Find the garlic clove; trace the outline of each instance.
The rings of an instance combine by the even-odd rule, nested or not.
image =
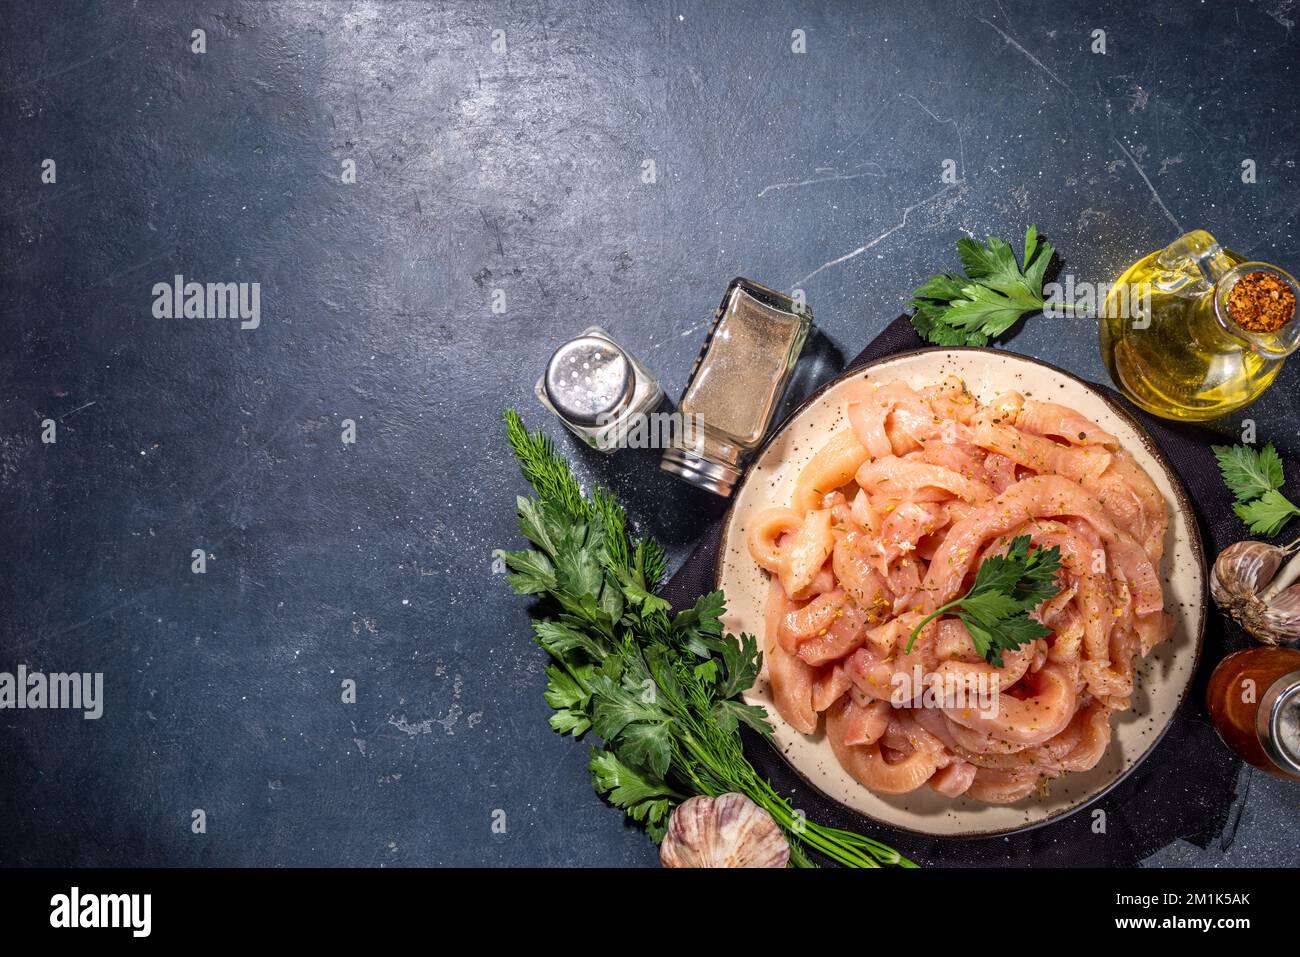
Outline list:
[[[1285,644],[1300,638],[1300,585],[1292,585],[1300,576],[1300,539],[1284,548],[1254,541],[1239,542],[1224,550],[1215,563],[1210,582],[1211,592],[1217,605],[1232,615],[1251,636],[1262,643],[1270,645]],[[1281,563],[1290,558],[1284,568]]]
[[[1262,542],[1252,541],[1243,541],[1231,545],[1220,554],[1215,563],[1211,576],[1211,589],[1215,602],[1226,610],[1241,606],[1258,595],[1272,580],[1286,555],[1283,549]]]
[[[675,808],[661,846],[661,863],[664,867],[727,868],[786,867],[789,857],[789,844],[769,813],[741,793],[728,793],[715,798],[697,795]]]
[[[1270,639],[1260,639],[1272,644],[1282,644],[1300,639],[1300,583],[1285,589],[1279,593],[1270,597],[1265,603],[1263,618]]]

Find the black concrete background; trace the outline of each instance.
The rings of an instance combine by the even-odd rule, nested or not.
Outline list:
[[[512,405],[560,438],[585,479],[613,486],[636,521],[681,557],[720,504],[659,473],[647,452],[602,458],[578,448],[533,399],[532,387],[551,348],[588,324],[604,324],[679,393],[719,294],[735,274],[806,291],[821,327],[802,381],[827,375],[896,315],[921,279],[955,263],[952,242],[965,233],[1016,238],[1034,221],[1079,281],[1110,281],[1133,259],[1200,225],[1249,255],[1295,269],[1300,259],[1296,3],[713,3],[124,2],[0,3],[0,516],[0,670],[103,671],[107,704],[99,722],[62,712],[0,712],[0,864],[653,864],[655,849],[589,790],[586,749],[547,730],[540,652],[530,643],[526,607],[492,571],[491,548],[516,542],[512,502],[523,487],[501,442],[500,409]],[[1247,775],[1234,828],[1207,851],[1175,843],[1160,862],[1296,864],[1297,790]],[[190,280],[260,282],[262,326],[242,331],[233,320],[154,319],[151,287],[180,273]],[[1091,323],[1034,318],[1004,346],[1104,379]],[[1297,361],[1247,414],[1285,451],[1298,453]],[[207,574],[190,573],[192,549],[207,551]],[[190,833],[193,809],[206,810],[207,834]],[[57,183],[41,183],[43,159],[57,161]],[[206,53],[191,53],[191,30],[206,30]],[[356,421],[357,444],[342,444],[343,419]],[[46,418],[57,421],[57,443],[39,441]],[[341,702],[343,680],[356,680],[357,703]],[[806,31],[807,53],[790,51],[794,29]],[[1095,29],[1106,30],[1106,54],[1090,52]],[[1258,182],[1241,182],[1244,159],[1255,160]],[[340,182],[346,159],[357,163],[356,184]],[[960,182],[941,181],[943,161],[952,159]]]

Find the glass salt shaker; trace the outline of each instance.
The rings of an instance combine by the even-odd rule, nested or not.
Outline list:
[[[697,486],[728,498],[743,474],[744,462],[764,438],[801,352],[812,321],[811,310],[787,296],[748,279],[736,278],[730,283],[676,410],[683,423],[680,439],[662,455],[661,468]]]
[[[658,382],[645,366],[618,345],[605,329],[593,326],[558,348],[551,357],[544,373],[534,388],[539,401],[556,415],[568,429],[593,448],[608,454],[620,447],[622,437],[628,433],[630,419],[652,412],[663,400],[664,394]]]

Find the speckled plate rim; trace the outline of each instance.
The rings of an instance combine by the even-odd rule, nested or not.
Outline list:
[[[1100,400],[1137,435],[1145,450],[1162,468],[1175,498],[1178,509],[1186,519],[1192,532],[1188,542],[1199,578],[1198,621],[1189,652],[1192,659],[1176,701],[1163,724],[1140,754],[1136,755],[1112,779],[1094,791],[1038,820],[1012,826],[953,833],[919,829],[873,816],[840,800],[820,787],[772,740],[767,743],[800,780],[823,798],[865,821],[922,837],[948,841],[1002,837],[1034,830],[1059,822],[1099,801],[1127,779],[1151,754],[1167,734],[1177,714],[1185,705],[1200,663],[1209,608],[1208,574],[1200,524],[1182,479],[1157,442],[1131,412],[1095,384],[1043,360],[1018,353],[983,347],[936,347],[894,353],[848,369],[818,387],[780,422],[748,460],[756,464],[800,416],[819,403],[826,393],[848,379],[865,378],[877,367],[924,355],[982,354],[1028,363],[1069,380]],[[755,471],[747,469],[736,487],[724,518],[714,572],[716,582],[721,585],[725,558],[728,554],[737,504]],[[779,714],[770,714],[772,721],[785,722]]]

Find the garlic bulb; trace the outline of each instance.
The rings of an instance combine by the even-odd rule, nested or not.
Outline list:
[[[788,842],[769,813],[741,793],[728,793],[715,798],[699,796],[687,800],[675,809],[661,847],[661,863],[664,867],[733,868],[786,867],[789,856]]]
[[[1286,546],[1281,547],[1255,541],[1238,542],[1223,551],[1215,562],[1211,577],[1211,592],[1216,604],[1235,618],[1248,633],[1262,643],[1273,645],[1285,644],[1300,638],[1300,584],[1292,585],[1300,575],[1300,538]],[[1290,560],[1283,568],[1283,563],[1289,556]]]

